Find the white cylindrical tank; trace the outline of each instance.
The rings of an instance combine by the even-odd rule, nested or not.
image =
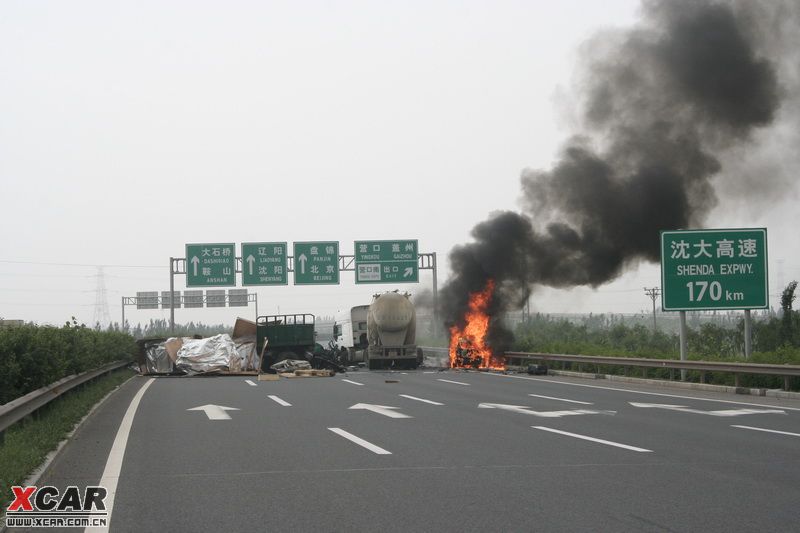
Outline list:
[[[368,317],[368,325],[369,345],[374,346],[400,346],[415,343],[415,310],[408,295],[394,292],[389,292],[376,296],[370,306]]]

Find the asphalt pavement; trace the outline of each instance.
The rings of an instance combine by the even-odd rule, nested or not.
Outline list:
[[[257,381],[255,377],[133,378],[96,410],[52,464],[38,484],[87,485],[109,480],[109,455],[122,457],[111,514],[111,531],[797,531],[800,515],[800,401],[670,389],[569,378],[424,370],[405,372],[352,372],[331,377]],[[140,398],[121,454],[117,428],[136,397]]]

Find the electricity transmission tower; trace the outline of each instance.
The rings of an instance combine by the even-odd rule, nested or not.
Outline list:
[[[95,325],[99,323],[101,328],[109,325],[111,321],[109,309],[107,301],[107,293],[105,283],[104,271],[102,266],[97,267],[95,296],[94,313],[92,324]]]
[[[661,292],[659,287],[648,288],[645,287],[644,290],[646,295],[651,298],[652,302],[653,316],[653,330],[654,334],[657,330],[656,319],[656,312],[655,303]]]

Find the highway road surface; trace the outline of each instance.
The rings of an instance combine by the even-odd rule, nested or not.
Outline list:
[[[660,388],[577,379],[451,371],[433,372],[420,370],[406,373],[353,372],[335,377],[257,381],[255,377],[180,378],[133,378],[104,402],[84,424],[46,472],[39,485],[106,485],[112,493],[110,531],[382,531],[797,531],[800,526],[800,401]]]

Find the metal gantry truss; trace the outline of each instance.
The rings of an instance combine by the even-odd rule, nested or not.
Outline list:
[[[160,307],[163,309],[169,303],[171,313],[170,324],[170,331],[174,333],[174,306],[173,297],[164,297],[160,295],[156,296],[147,296],[147,303],[155,306],[150,308],[156,309]],[[224,306],[230,306],[230,302],[231,294],[210,295],[206,294],[194,296],[188,296],[193,304],[199,300],[203,305],[198,307],[207,306],[210,297],[214,303],[224,303]],[[122,312],[122,320],[121,327],[125,329],[125,306],[140,306],[139,297],[129,297],[121,296]],[[248,308],[251,301],[255,304],[255,315],[258,316],[258,293],[246,293]],[[181,294],[176,297],[184,308],[187,301],[187,295]],[[236,301],[242,301],[238,299],[246,295],[232,295]],[[169,293],[174,295],[175,290]]]
[[[418,270],[432,270],[432,285],[434,312],[434,327],[437,327],[438,321],[438,296],[437,263],[436,252],[431,253],[418,253]],[[174,275],[186,275],[186,270],[187,262],[186,258],[178,258],[170,257],[170,294],[174,293]],[[355,255],[339,255],[339,271],[355,271]],[[235,274],[243,273],[243,257],[235,257]],[[294,272],[294,256],[287,256],[288,262],[287,272]],[[170,305],[170,328],[174,333],[174,306]],[[123,323],[124,321],[124,304],[123,306]]]

